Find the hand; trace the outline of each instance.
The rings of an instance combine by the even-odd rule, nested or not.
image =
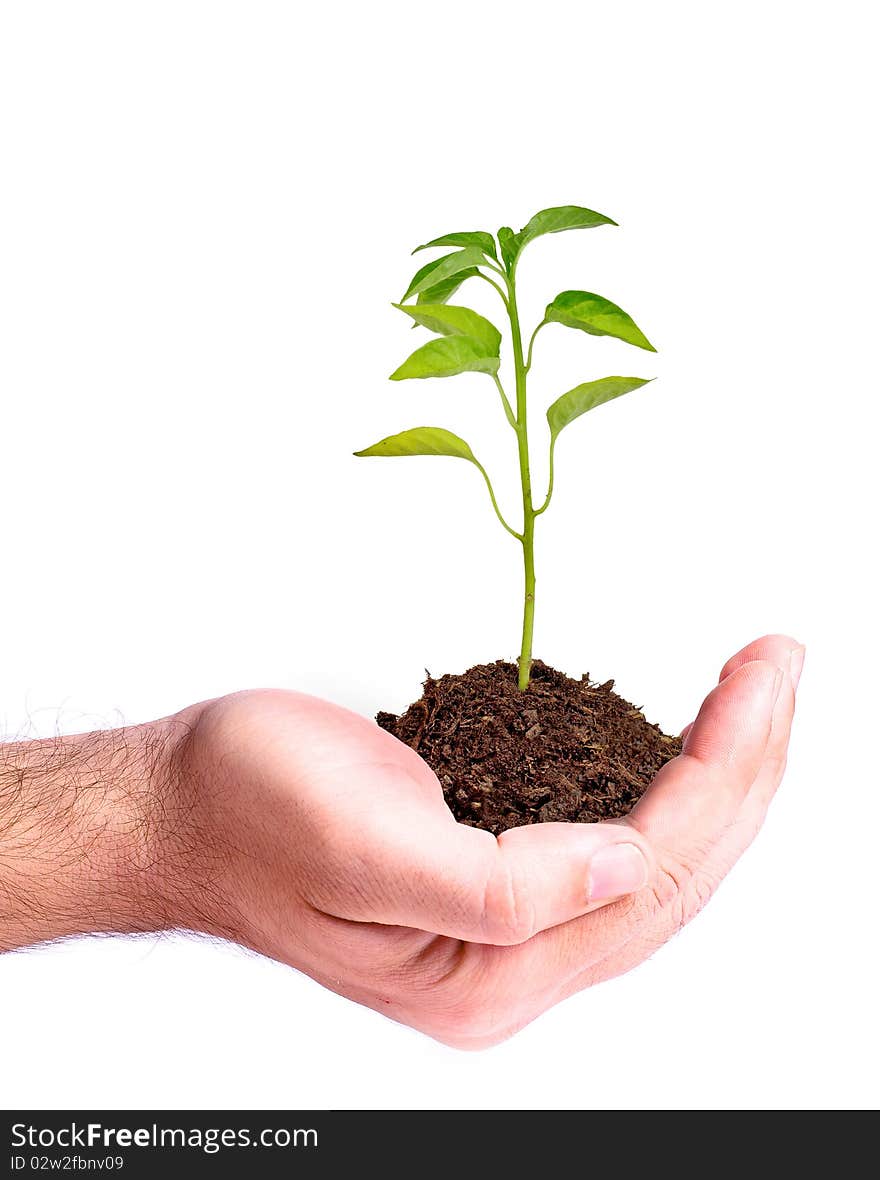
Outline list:
[[[502,1040],[566,996],[638,965],[696,914],[757,833],[784,769],[803,648],[787,637],[767,636],[731,658],[686,735],[684,753],[663,768],[630,817],[598,825],[548,823],[510,830],[499,837],[455,823],[434,774],[414,752],[365,719],[314,697],[264,690],[221,698],[181,715],[189,733],[176,752],[175,839],[162,853],[166,922],[229,937],[306,972],[331,989],[458,1047],[480,1048]]]

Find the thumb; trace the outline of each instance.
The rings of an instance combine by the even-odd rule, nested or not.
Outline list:
[[[441,801],[415,790],[406,768],[386,766],[385,773],[409,778],[408,789],[401,783],[392,817],[385,810],[380,821],[360,823],[357,833],[348,833],[347,873],[355,871],[358,878],[342,888],[338,917],[411,927],[472,942],[505,945],[522,943],[543,929],[562,924],[623,895],[639,890],[647,881],[652,860],[649,845],[639,832],[619,824],[540,823],[508,830],[497,838],[488,832],[457,823]]]

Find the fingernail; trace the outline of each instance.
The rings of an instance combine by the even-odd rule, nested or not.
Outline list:
[[[590,902],[604,900],[636,891],[642,888],[647,880],[647,862],[638,847],[629,843],[622,843],[604,848],[597,852],[590,863],[588,889],[588,898]]]
[[[805,646],[801,645],[791,650],[789,654],[790,664],[790,674],[793,686],[797,690],[803,667],[805,654]]]

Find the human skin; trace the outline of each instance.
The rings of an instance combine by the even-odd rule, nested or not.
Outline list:
[[[505,1039],[564,997],[637,966],[696,914],[755,836],[782,776],[804,649],[786,636],[767,636],[732,657],[686,733],[683,753],[663,768],[632,813],[620,821],[593,825],[550,823],[509,830],[499,837],[455,823],[435,775],[415,753],[368,720],[328,702],[293,692],[253,690],[205,702],[158,722],[106,732],[0,746],[0,951],[81,933],[186,929],[226,938],[306,972],[328,988],[459,1048],[483,1048]]]

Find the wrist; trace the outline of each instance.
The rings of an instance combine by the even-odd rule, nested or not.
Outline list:
[[[117,730],[0,745],[0,950],[88,932],[147,932],[180,924],[174,904],[178,896],[178,822],[181,809],[176,753],[187,729],[185,715]]]

